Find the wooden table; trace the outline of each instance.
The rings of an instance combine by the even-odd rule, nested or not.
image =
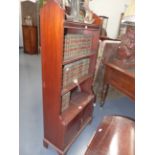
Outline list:
[[[101,104],[102,107],[104,103],[108,92],[109,85],[113,86],[114,87],[129,97],[133,100],[135,100],[135,81],[134,68],[126,69],[122,69],[124,68],[119,67],[112,63],[107,63],[106,62],[105,67],[103,86],[103,91],[102,95],[103,102]]]
[[[125,117],[117,116],[106,116],[100,124],[88,147],[85,153],[85,155],[134,155],[134,141],[135,125],[134,121],[129,119]]]

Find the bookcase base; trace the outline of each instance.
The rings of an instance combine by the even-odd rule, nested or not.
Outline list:
[[[65,148],[66,149],[62,150],[55,145],[51,142],[45,138],[44,137],[43,143],[45,148],[49,148],[47,147],[50,146],[54,148],[58,153],[60,155],[66,155],[67,152],[76,139],[84,129],[86,126],[92,122],[92,117],[89,117],[86,122],[85,122],[81,128],[70,142]]]

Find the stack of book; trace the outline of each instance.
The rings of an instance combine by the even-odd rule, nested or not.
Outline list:
[[[66,93],[66,94],[62,96],[62,103],[61,112],[62,112],[68,108],[69,107],[70,97],[70,92]]]
[[[83,56],[88,55],[91,53],[92,39],[93,36],[88,34],[84,35],[80,34],[67,34],[66,36],[65,34],[64,45],[64,61]]]
[[[63,71],[63,88],[65,88],[73,84],[74,82],[74,84],[78,84],[78,81],[83,77],[87,75],[88,75],[89,71],[89,67],[90,59],[88,58],[84,58],[86,59],[82,59],[78,61],[65,65]]]

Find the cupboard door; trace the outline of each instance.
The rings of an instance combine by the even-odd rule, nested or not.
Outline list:
[[[29,28],[24,26],[23,29],[23,38],[24,48],[24,52],[29,53],[30,50],[31,52],[31,43],[29,35],[30,33],[30,29]]]
[[[23,36],[24,50],[25,53],[34,54],[38,53],[37,52],[37,27],[35,26],[23,26]]]
[[[31,51],[35,53],[37,53],[37,27],[32,27],[30,30],[30,35],[31,47]]]

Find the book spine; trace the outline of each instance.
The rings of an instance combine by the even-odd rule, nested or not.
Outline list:
[[[81,35],[75,34],[68,34],[65,36],[64,51],[64,60],[74,59],[75,58],[87,55],[91,53],[92,39],[92,35],[83,35],[79,34]]]
[[[87,59],[82,59],[78,61],[65,65],[63,71],[63,88],[65,88],[69,86],[71,84],[73,84],[75,79],[78,80],[80,80],[84,76],[88,75],[89,71],[89,65],[90,61],[89,58],[85,58]]]

